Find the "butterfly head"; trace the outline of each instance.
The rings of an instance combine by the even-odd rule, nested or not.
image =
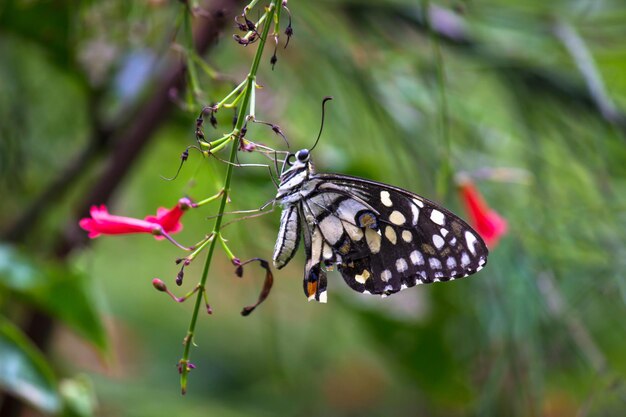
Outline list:
[[[307,149],[302,149],[287,157],[285,168],[280,177],[280,183],[277,198],[282,198],[286,195],[292,194],[300,189],[305,182],[309,179],[310,175],[314,173],[314,169],[310,157],[310,151]]]
[[[298,164],[302,164],[304,165],[308,163],[310,159],[310,151],[307,149],[302,149],[293,154],[295,161],[296,162],[291,162],[291,165],[294,166]]]
[[[302,149],[292,154],[287,157],[286,164],[281,175],[281,184],[288,180],[294,176],[302,172],[308,172],[312,169],[312,165],[310,159],[310,151],[307,149]]]

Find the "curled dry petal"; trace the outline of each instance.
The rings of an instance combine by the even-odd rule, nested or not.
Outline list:
[[[270,268],[269,264],[266,260],[259,258],[254,258],[244,262],[236,268],[236,273],[240,278],[243,274],[243,266],[249,262],[258,261],[260,265],[266,272],[265,278],[264,282],[263,287],[256,303],[252,305],[244,307],[241,313],[242,316],[247,316],[268,297],[269,294],[273,285],[273,274]]]

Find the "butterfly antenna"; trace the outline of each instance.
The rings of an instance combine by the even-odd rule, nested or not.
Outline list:
[[[318,134],[318,136],[313,146],[308,150],[311,151],[317,146],[323,130],[324,125],[325,113],[325,106],[326,102],[331,100],[334,98],[330,96],[326,96],[323,100],[322,105],[322,114],[320,130]]]

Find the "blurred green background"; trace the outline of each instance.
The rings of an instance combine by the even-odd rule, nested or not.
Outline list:
[[[219,31],[202,56],[219,77],[196,61],[200,90],[194,98],[183,85],[169,85],[166,73],[184,63],[183,5],[172,0],[88,1],[3,0],[0,4],[0,220],[0,358],[1,416],[53,414],[88,416],[275,416],[621,416],[626,414],[626,209],[626,6],[622,0],[322,1],[290,1],[294,33],[287,50],[279,46],[274,71],[269,62],[274,46],[268,44],[258,76],[256,118],[279,124],[294,150],[311,145],[319,128],[321,98],[331,94],[323,137],[313,156],[319,171],[357,175],[403,187],[435,200],[465,217],[453,175],[469,171],[491,207],[508,221],[509,232],[492,251],[487,268],[469,280],[413,288],[383,300],[353,293],[336,272],[330,275],[328,305],[308,303],[302,292],[303,252],[275,276],[273,293],[250,317],[240,317],[240,308],[255,301],[262,284],[263,271],[248,266],[242,280],[221,250],[216,251],[206,290],[215,313],[199,317],[187,396],[181,397],[176,367],[191,314],[192,303],[176,304],[150,285],[158,276],[180,295],[194,287],[201,275],[203,257],[187,268],[183,288],[175,287],[177,248],[147,236],[100,237],[87,246],[76,223],[118,148],[130,155],[107,203],[113,213],[142,218],[186,195],[198,201],[219,191],[226,165],[193,152],[176,181],[161,180],[175,173],[182,150],[195,143],[195,119],[203,105],[220,99],[247,74],[257,44],[244,48],[230,38],[236,32],[233,17],[245,4],[223,0],[204,3],[193,25]],[[224,233],[238,258],[271,257],[280,213],[273,214],[232,224]],[[275,189],[264,168],[236,168],[230,210],[254,209],[274,197]],[[217,203],[187,213],[178,240],[191,245],[211,230]],[[286,144],[265,125],[249,126],[248,138],[284,150]],[[207,140],[229,132],[233,112],[219,111],[217,130],[205,123]],[[143,148],[123,148],[139,136],[151,138]],[[240,162],[264,162],[258,155],[240,153]],[[159,103],[172,111],[149,113]]]

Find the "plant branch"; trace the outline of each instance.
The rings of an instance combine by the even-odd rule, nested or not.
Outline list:
[[[206,283],[217,240],[221,240],[220,232],[226,205],[229,198],[233,169],[239,144],[238,139],[242,129],[247,120],[248,112],[252,105],[253,92],[256,87],[256,77],[273,17],[276,12],[278,0],[273,0],[261,19],[266,18],[253,62],[242,93],[242,100],[237,117],[237,121],[231,136],[231,152],[227,166],[222,195],[212,234],[220,238],[211,240],[199,285],[200,290],[197,295],[191,319],[185,339],[183,355],[179,363],[179,368],[181,375],[181,393],[186,394],[188,373],[192,368],[189,358],[201,305],[202,305],[203,294],[206,290]]]

